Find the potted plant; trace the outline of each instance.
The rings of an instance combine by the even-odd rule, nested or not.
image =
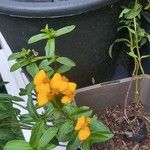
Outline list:
[[[20,96],[27,96],[28,98],[26,106],[22,106],[29,113],[21,115],[18,115],[18,122],[22,124],[22,125],[26,125],[26,129],[31,130],[31,136],[29,141],[21,140],[14,140],[10,141],[5,145],[4,150],[14,150],[18,149],[31,150],[49,150],[53,149],[58,146],[64,147],[68,150],[76,150],[80,148],[84,150],[90,150],[90,146],[94,143],[108,141],[113,135],[108,127],[98,120],[96,116],[92,114],[92,110],[88,106],[83,106],[79,107],[74,103],[74,99],[76,92],[76,83],[70,81],[66,76],[62,75],[76,65],[72,60],[66,57],[57,55],[55,50],[55,41],[56,37],[63,35],[72,31],[76,27],[72,26],[66,27],[56,30],[49,28],[47,24],[46,27],[41,30],[43,36],[39,36],[39,34],[32,37],[28,40],[29,45],[30,44],[43,40],[43,38],[47,40],[46,45],[45,51],[45,55],[41,56],[35,51],[28,49],[22,49],[22,51],[13,54],[7,59],[12,60],[17,59],[17,62],[11,67],[11,71],[14,71],[22,67],[25,67],[28,73],[31,75],[32,79],[30,83],[26,85],[26,89],[21,89]],[[37,110],[41,108],[43,108],[42,113]]]
[[[48,23],[50,27],[51,26],[55,29],[72,24],[76,25],[76,28],[65,40],[60,38],[57,41],[58,56],[62,54],[71,58],[75,61],[78,67],[73,69],[68,75],[70,77],[75,81],[79,83],[79,87],[82,87],[93,84],[92,79],[94,79],[96,83],[111,80],[115,68],[116,58],[110,59],[106,52],[110,44],[115,38],[117,34],[116,29],[118,25],[118,15],[121,11],[120,7],[122,3],[126,2],[126,0],[122,1],[116,0],[87,0],[89,1],[81,0],[58,0],[54,1],[48,0],[25,0],[21,1],[15,0],[0,0],[0,18],[1,22],[0,26],[0,30],[6,39],[11,49],[15,52],[20,51],[23,44],[26,48],[28,46],[26,42],[32,35],[37,34],[38,31]],[[40,43],[32,46],[42,55],[44,51],[43,44]]]
[[[33,128],[30,143],[23,141],[13,141],[8,143],[5,147],[6,150],[16,148],[17,144],[22,148],[24,144],[29,149],[36,148],[34,149],[52,148],[53,144],[56,146],[56,141],[60,138],[58,134],[60,130],[59,126],[55,128],[53,125],[59,124],[63,115],[63,121],[65,121],[66,114],[72,115],[77,114],[78,117],[74,120],[76,125],[75,130],[75,136],[73,133],[66,149],[76,149],[81,144],[83,149],[87,150],[90,149],[90,145],[94,138],[94,143],[101,142],[110,139],[113,135],[107,127],[96,119],[96,122],[91,115],[91,108],[83,106],[86,104],[91,107],[98,116],[108,125],[113,132],[114,138],[106,143],[96,146],[96,149],[150,149],[149,141],[145,141],[149,132],[150,114],[146,112],[144,106],[150,106],[147,98],[149,98],[149,76],[144,74],[144,71],[142,65],[142,59],[147,59],[150,55],[141,55],[140,51],[141,47],[146,43],[145,39],[149,42],[149,34],[142,28],[141,24],[140,15],[143,8],[139,0],[134,0],[129,6],[124,8],[120,15],[121,21],[121,27],[118,28],[118,31],[123,30],[127,31],[127,36],[116,40],[110,47],[109,52],[110,56],[112,56],[112,51],[114,44],[122,42],[126,44],[127,54],[134,60],[134,68],[131,78],[100,84],[79,89],[75,98],[77,106],[73,104],[64,105],[71,102],[74,96],[75,84],[59,74],[65,72],[75,66],[74,62],[67,58],[56,55],[55,50],[55,39],[56,37],[69,32],[73,30],[74,26],[64,28],[57,30],[49,29],[47,25],[41,32],[45,35],[42,36],[36,35],[29,39],[28,43],[31,44],[35,42],[43,40],[43,36],[47,40],[45,51],[46,51],[46,56],[38,56],[36,52],[34,51],[24,49],[20,52],[15,53],[9,57],[9,60],[16,59],[19,61],[11,67],[11,72],[21,67],[25,67],[34,80],[34,84],[31,82],[26,88],[22,90],[20,94],[27,94],[29,98],[28,100],[27,107],[29,111],[29,115],[33,118],[32,122],[37,122]],[[54,111],[54,115],[50,121],[54,123],[46,128],[45,132],[40,132],[41,124],[43,127],[43,123],[39,123],[38,119],[42,117],[44,120],[48,121],[46,117],[50,110],[59,110],[59,113]],[[42,114],[38,114],[36,110],[39,106],[44,106],[46,111]],[[36,140],[37,130],[41,133],[37,140]],[[70,84],[74,87],[69,88],[69,93],[66,85]],[[115,105],[121,105],[125,108],[121,108]],[[81,132],[83,126],[87,129]],[[35,89],[37,97],[32,91]],[[131,105],[128,105],[128,102],[134,102]],[[51,140],[56,136],[57,140]],[[140,142],[146,142],[143,146]],[[70,89],[73,89],[70,96]],[[81,119],[84,122],[81,126]],[[48,136],[47,133],[49,133],[53,136]],[[33,102],[34,100],[37,105],[36,106]],[[52,128],[55,133],[52,134]],[[85,118],[90,116],[91,119]],[[107,108],[106,112],[103,108]],[[113,105],[116,108],[112,109]],[[77,126],[80,126],[79,131]],[[110,105],[111,109],[108,109]],[[80,118],[81,114],[83,118]],[[91,148],[95,150],[95,147]],[[84,137],[85,140],[81,139]],[[49,104],[51,105],[44,105]]]
[[[102,118],[103,115],[103,118],[107,124],[113,131],[115,135],[113,140],[103,145],[105,147],[101,147],[101,145],[97,145],[98,149],[110,149],[108,148],[117,149],[149,149],[150,145],[149,140],[147,140],[149,133],[149,127],[150,121],[149,119],[150,115],[146,112],[145,107],[149,108],[149,93],[147,93],[149,90],[149,76],[144,74],[144,70],[142,64],[143,59],[149,59],[150,55],[142,55],[141,48],[146,42],[150,42],[149,35],[141,26],[141,20],[140,16],[143,8],[141,1],[135,0],[129,4],[129,7],[124,7],[124,8],[120,15],[120,22],[121,26],[118,29],[118,31],[123,30],[127,31],[128,36],[118,39],[110,46],[109,53],[112,58],[112,51],[114,44],[122,42],[126,45],[125,49],[129,51],[125,52],[133,59],[134,65],[132,76],[131,78],[101,84],[89,87],[84,88],[79,90],[76,99],[78,105],[81,105],[85,103],[92,107]],[[108,108],[104,112],[105,115],[101,114],[101,112],[104,108]],[[124,107],[122,108],[115,105],[120,105]],[[130,102],[130,105],[127,103]],[[112,109],[109,109],[110,106]],[[115,107],[114,110],[112,107]],[[143,144],[140,143],[143,142]]]
[[[22,99],[16,96],[12,96],[6,93],[6,91],[4,85],[8,83],[7,82],[3,82],[1,78],[0,81],[0,149],[3,150],[3,149],[5,145],[8,141],[18,139],[22,139],[23,137],[20,126],[25,127],[25,125],[23,125],[19,122],[18,124],[16,116],[17,115],[20,113],[20,110],[16,108],[12,107],[12,103],[15,104],[16,104],[16,102],[22,101]]]

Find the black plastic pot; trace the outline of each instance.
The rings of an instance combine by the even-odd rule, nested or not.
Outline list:
[[[115,69],[116,57],[114,59],[110,59],[108,55],[108,50],[109,46],[116,38],[116,31],[118,24],[118,16],[121,10],[120,7],[123,1],[119,2],[119,0],[55,0],[52,3],[51,0],[0,0],[0,19],[1,21],[0,26],[0,30],[8,42],[8,43],[13,51],[19,51],[23,47],[27,47],[27,41],[29,38],[31,36],[38,33],[40,29],[44,27],[47,23],[51,27],[56,29],[72,24],[76,25],[76,29],[71,33],[57,40],[57,54],[62,56],[66,56],[71,58],[77,63],[77,67],[71,71],[68,75],[75,81],[79,83],[79,87],[81,87],[92,84],[92,78],[95,79],[95,83],[111,80]],[[31,46],[35,47],[38,52],[43,53],[44,51],[44,43]],[[119,51],[116,50],[116,56]]]
[[[149,12],[144,12],[142,14],[143,18],[142,18],[144,30],[145,28],[146,32],[150,34],[150,12],[148,13]],[[146,58],[148,59],[144,59],[143,62],[143,67],[146,74],[150,74],[150,58]],[[148,43],[143,47],[142,52],[143,50],[143,55],[150,55],[150,43]]]

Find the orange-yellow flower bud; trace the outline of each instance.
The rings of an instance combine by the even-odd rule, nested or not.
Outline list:
[[[55,90],[58,90],[60,86],[60,82],[62,79],[61,74],[57,73],[56,72],[50,81],[50,87]]]
[[[89,125],[91,121],[89,117],[82,116],[78,118],[75,128],[76,132],[77,130],[78,132],[79,139],[82,141],[85,140],[90,136],[91,132],[88,126]]]
[[[48,83],[49,81],[49,79],[47,75],[44,70],[40,70],[37,74],[34,79],[34,85],[40,85],[38,84]]]
[[[37,93],[42,92],[47,93],[51,92],[51,91],[50,87],[48,83],[44,83],[46,84],[40,84],[35,87],[35,89]]]
[[[75,130],[79,130],[84,127],[86,126],[86,120],[85,116],[82,116],[78,118],[77,123],[75,127]]]
[[[70,82],[68,84],[68,88],[62,93],[65,95],[69,95],[67,96],[71,95],[74,95],[76,88],[76,84],[72,82]]]
[[[69,104],[71,101],[71,99],[69,97],[65,96],[63,96],[61,100],[61,103],[65,104]]]
[[[79,139],[82,141],[86,140],[91,134],[91,132],[89,128],[89,127],[86,126],[80,130],[78,134]]]
[[[49,99],[48,94],[43,92],[44,93],[39,93],[37,96],[37,101],[39,106],[43,106],[44,105],[47,103],[48,103]]]

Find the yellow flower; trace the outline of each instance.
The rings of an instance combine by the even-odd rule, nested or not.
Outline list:
[[[47,75],[44,70],[40,70],[36,76],[35,75],[34,81],[34,85],[40,85],[38,84],[48,83],[49,81],[49,79]]]
[[[51,92],[51,91],[49,83],[49,79],[47,75],[44,70],[40,70],[37,74],[34,79],[35,90],[37,93],[37,101],[39,106],[43,106],[44,105],[48,102],[51,97],[52,99],[52,95],[50,98]]]
[[[57,73],[56,72],[50,82],[50,85],[52,89],[57,91],[61,92],[65,91],[68,87],[68,80],[64,77],[61,76],[61,74]]]
[[[73,100],[75,93],[76,88],[76,84],[72,82],[68,82],[70,81],[64,76],[61,76],[61,74],[57,73],[56,72],[50,82],[50,86],[54,93],[58,94],[59,93],[63,94],[64,95],[61,100],[61,101],[63,104],[67,104],[71,103],[72,99]]]
[[[75,128],[76,131],[78,131],[78,135],[80,140],[82,141],[85,140],[90,136],[91,132],[88,126],[89,125],[91,120],[90,119],[89,117],[82,116],[78,118]]]
[[[49,99],[49,97],[48,93],[38,93],[37,98],[38,105],[41,106],[46,105],[44,104],[48,103]]]
[[[90,118],[88,117],[82,116],[78,118],[77,123],[75,127],[75,130],[79,130],[85,127],[86,125],[87,127],[90,123]]]
[[[35,76],[34,80],[35,90],[37,93],[37,99],[39,106],[41,106],[45,104],[50,100],[54,98],[54,96],[58,95],[58,94],[62,95],[61,102],[61,103],[65,104],[69,104],[73,100],[75,93],[76,88],[76,84],[72,82],[68,82],[70,81],[64,76],[63,76],[59,73],[55,73],[52,78],[51,81],[48,77],[45,71],[44,70],[40,70],[36,76]]]
[[[55,73],[51,80],[50,81],[50,87],[54,90],[58,90],[60,86],[61,76],[59,73]]]
[[[61,103],[66,104],[67,104],[71,103],[72,99],[70,97],[64,96],[63,96],[61,100]]]
[[[72,82],[69,82],[68,84],[68,88],[62,93],[65,95],[74,95],[75,93],[76,88],[76,84]]]
[[[40,84],[35,87],[36,92],[38,93],[42,92],[47,93],[51,92],[51,91],[50,87],[48,83],[44,83],[46,84]]]
[[[50,87],[48,83],[44,83],[46,84],[40,84],[35,87],[35,89],[37,93],[37,97],[38,105],[41,106],[45,105],[48,101],[52,99],[54,95],[51,93],[51,91]]]
[[[89,128],[90,127],[85,126],[87,127],[82,128],[79,132],[78,135],[80,140],[83,141],[87,139],[91,134],[91,132]]]

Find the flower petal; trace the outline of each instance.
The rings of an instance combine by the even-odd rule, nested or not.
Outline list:
[[[61,102],[61,103],[65,104],[69,104],[71,101],[71,99],[69,97],[66,96],[62,97]]]
[[[39,106],[42,106],[46,104],[47,102],[48,104],[49,99],[47,93],[39,93],[37,96],[37,101]]]
[[[48,83],[44,83],[46,84],[40,84],[35,87],[36,92],[39,93],[39,92],[50,93],[51,91],[50,87]]]
[[[86,124],[86,120],[85,116],[82,116],[78,118],[77,123],[75,127],[75,130],[79,130],[85,126]]]
[[[40,85],[38,84],[48,83],[49,81],[49,79],[47,75],[44,70],[40,70],[36,76],[35,75],[34,81],[34,85]]]
[[[90,131],[89,127],[85,127],[81,129],[78,134],[80,140],[83,141],[87,139],[91,134],[91,131]]]

